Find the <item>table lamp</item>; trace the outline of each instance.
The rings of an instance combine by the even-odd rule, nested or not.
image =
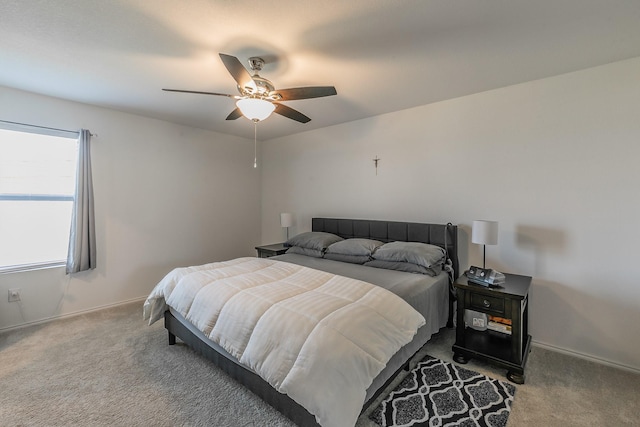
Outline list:
[[[498,239],[498,222],[494,221],[478,220],[474,220],[472,226],[472,243],[483,245],[483,268],[486,268],[486,245],[497,245]]]
[[[292,226],[293,224],[293,217],[292,213],[281,213],[280,216],[280,220],[281,226],[282,228],[286,228],[286,232],[287,240],[289,239],[288,228]]]

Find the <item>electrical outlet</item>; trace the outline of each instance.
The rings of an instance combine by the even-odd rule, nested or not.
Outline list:
[[[9,289],[8,292],[8,302],[16,302],[21,301],[20,290],[19,288],[15,288],[13,289]]]

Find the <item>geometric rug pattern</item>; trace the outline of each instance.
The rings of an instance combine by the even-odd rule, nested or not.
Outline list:
[[[455,426],[472,427],[502,427],[506,426],[515,394],[515,386],[507,382],[493,379],[481,374],[427,355],[368,417],[382,427],[393,426],[417,426],[440,427]]]

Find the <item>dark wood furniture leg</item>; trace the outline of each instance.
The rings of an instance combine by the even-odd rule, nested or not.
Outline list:
[[[453,318],[454,308],[454,303],[456,299],[456,297],[451,288],[449,291],[449,294],[448,303],[449,307],[448,320],[446,326],[448,328],[453,328],[454,326]]]
[[[464,308],[465,291],[462,289],[457,289],[457,294],[456,296],[457,300],[456,325],[464,325],[464,316],[465,306]],[[454,351],[453,360],[458,363],[462,364],[466,364],[470,359],[461,353]],[[464,342],[464,327],[461,328],[458,326],[456,330],[456,343]]]

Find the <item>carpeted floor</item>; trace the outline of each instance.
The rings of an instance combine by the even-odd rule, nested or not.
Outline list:
[[[182,344],[168,347],[166,333],[160,321],[149,328],[142,319],[141,304],[135,303],[0,334],[0,426],[103,426],[294,426],[291,422]],[[526,369],[527,383],[519,386],[508,426],[607,426],[640,425],[636,416],[640,399],[640,375],[619,370],[534,347]],[[451,362],[454,334],[452,330],[443,330],[418,354],[419,359],[426,354]],[[473,361],[464,367],[504,380],[504,371]],[[376,426],[367,417],[377,402],[359,418],[358,427]]]

